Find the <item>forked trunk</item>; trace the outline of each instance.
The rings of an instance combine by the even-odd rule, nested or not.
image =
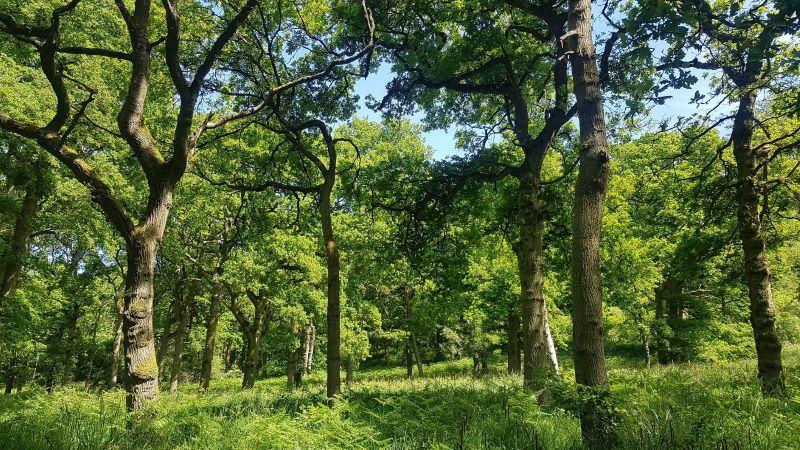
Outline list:
[[[782,393],[785,389],[785,383],[781,355],[782,347],[775,326],[776,313],[772,297],[771,274],[766,258],[764,238],[761,233],[761,220],[759,206],[760,189],[757,178],[758,157],[752,146],[753,131],[756,123],[754,114],[756,95],[753,91],[744,94],[740,100],[732,132],[732,143],[738,171],[738,221],[744,256],[744,270],[747,283],[750,303],[750,320],[753,329],[758,363],[758,373],[764,394]]]
[[[607,376],[603,344],[604,336],[602,312],[600,261],[600,248],[603,208],[609,173],[609,161],[608,144],[606,135],[602,93],[592,37],[592,13],[590,0],[569,0],[568,20],[569,24],[570,56],[579,121],[581,147],[579,156],[580,164],[576,182],[573,212],[573,233],[571,255],[572,304],[574,361],[576,382],[600,391],[607,390]],[[613,445],[612,420],[602,392],[581,413],[581,428],[585,445],[590,448]]]

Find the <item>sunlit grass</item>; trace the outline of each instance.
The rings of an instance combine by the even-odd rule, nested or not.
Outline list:
[[[406,380],[404,368],[382,368],[360,371],[357,382],[345,387],[342,397],[330,403],[324,397],[324,374],[320,371],[307,378],[304,388],[288,392],[281,377],[260,380],[252,391],[240,392],[238,378],[215,379],[208,394],[201,394],[193,384],[183,384],[178,395],[163,394],[154,409],[133,417],[125,415],[123,392],[88,393],[74,389],[60,389],[51,395],[39,390],[0,398],[0,448],[44,449],[49,448],[137,448],[544,448],[564,449],[580,447],[580,431],[573,406],[558,400],[546,407],[536,406],[532,394],[522,389],[520,378],[504,375],[501,362],[492,366],[489,376],[472,377],[468,360],[427,365],[425,378]],[[797,393],[798,348],[786,350],[789,397],[768,400],[760,397],[753,360],[710,364],[688,364],[642,369],[613,358],[610,362],[611,389],[622,417],[618,429],[624,446],[630,448],[740,448],[787,449],[800,447],[800,397]],[[571,388],[567,382],[557,385],[566,390]],[[571,379],[568,367],[564,379]]]

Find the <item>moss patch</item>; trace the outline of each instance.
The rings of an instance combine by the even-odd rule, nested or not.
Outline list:
[[[156,379],[158,376],[158,366],[156,361],[155,352],[150,352],[147,358],[134,367],[132,371],[135,376],[141,379],[146,380]]]

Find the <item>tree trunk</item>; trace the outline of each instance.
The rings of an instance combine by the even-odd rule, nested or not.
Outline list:
[[[19,369],[16,374],[15,379],[15,383],[14,383],[16,390],[17,394],[21,393],[25,384],[26,384],[28,372],[28,366],[29,362],[26,357],[24,364],[20,365]]]
[[[354,363],[352,359],[353,358],[348,358],[346,365],[346,382],[348,385],[354,381]]]
[[[234,358],[233,357],[233,347],[231,342],[226,343],[225,358],[225,372],[227,372],[231,370]]]
[[[127,267],[123,324],[125,357],[125,369],[126,405],[128,410],[141,410],[158,397],[159,371],[155,353],[152,316],[153,308],[155,264],[158,242],[151,234],[141,230],[132,237],[127,248]],[[163,230],[163,224],[158,234],[159,240]],[[166,214],[164,214],[164,224],[166,220]]]
[[[508,342],[507,347],[507,373],[519,373],[521,368],[519,339],[520,323],[520,319],[514,307],[512,306],[507,317],[507,338]]]
[[[16,354],[12,359],[12,360],[6,373],[5,380],[5,389],[4,393],[7,395],[11,394],[14,386],[15,377],[17,368],[18,361],[18,357]]]
[[[173,336],[172,327],[173,327],[173,323],[178,321],[179,313],[180,309],[178,296],[176,294],[170,301],[170,305],[163,328],[162,333],[159,338],[157,351],[158,353],[158,365],[159,373],[164,373],[168,358],[167,357],[170,341]]]
[[[220,307],[221,293],[218,287],[214,285],[209,310],[209,315],[207,319],[207,324],[205,342],[202,360],[200,386],[203,391],[207,390],[210,382],[215,348],[215,341],[220,312]]]
[[[310,374],[312,370],[313,360],[314,351],[316,342],[316,329],[312,321],[309,325],[306,337],[304,357],[304,371],[306,374]]]
[[[410,335],[405,345],[405,349],[406,375],[407,378],[413,378],[413,361],[411,349]]]
[[[570,56],[573,78],[573,87],[577,102],[581,144],[579,169],[576,182],[573,215],[573,234],[571,255],[573,346],[576,383],[604,391],[608,388],[603,343],[604,336],[602,312],[600,261],[600,248],[603,206],[609,174],[609,157],[600,81],[592,39],[591,0],[569,0],[568,20],[569,24]],[[607,405],[592,403],[581,412],[581,426],[584,443],[590,448],[612,446],[614,438]],[[597,397],[603,399],[605,394]]]
[[[120,352],[122,344],[123,332],[123,315],[122,306],[120,303],[117,310],[117,316],[115,320],[115,335],[112,350],[112,362],[110,382],[110,389],[116,388],[118,380],[118,373],[120,358]]]
[[[339,254],[334,237],[331,213],[331,191],[334,183],[329,175],[324,188],[320,194],[319,205],[326,256],[327,266],[327,356],[326,360],[327,364],[326,392],[328,397],[333,397],[341,392],[340,368],[341,364],[340,347],[340,265]],[[332,162],[330,172],[335,178],[335,166]]]
[[[64,386],[72,381],[74,368],[74,350],[77,339],[77,325],[80,315],[80,306],[75,302],[66,313],[66,318],[67,322],[66,327],[66,335],[63,343],[65,346],[64,359],[61,385]]]
[[[287,387],[290,389],[298,387],[302,384],[302,380],[303,368],[298,366],[303,356],[303,347],[299,347],[295,349],[289,349],[287,352]]]
[[[259,327],[255,325],[255,329],[248,330],[246,334],[247,343],[247,347],[244,361],[242,389],[250,389],[254,387],[256,375],[259,363],[260,356],[259,349],[261,334]]]
[[[423,363],[422,363],[419,350],[415,333],[411,332],[410,338],[414,357],[416,364],[419,377],[423,377]]]
[[[523,349],[523,375],[525,385],[536,390],[544,388],[545,380],[557,372],[557,365],[552,364],[555,359],[548,342],[548,325],[543,289],[542,255],[543,225],[540,215],[538,169],[533,168],[524,171],[519,177],[519,206],[520,240],[516,249],[521,290]]]
[[[3,300],[14,292],[19,281],[19,275],[24,260],[28,253],[28,240],[32,230],[32,226],[39,200],[38,187],[37,183],[29,183],[23,201],[21,210],[16,220],[9,248],[0,258],[0,306]]]
[[[173,394],[177,392],[181,370],[182,360],[187,334],[188,326],[191,314],[192,303],[196,292],[196,282],[191,281],[189,291],[181,303],[180,316],[177,329],[175,334],[173,347],[174,349],[172,367],[170,375],[170,393]]]
[[[776,314],[772,298],[771,275],[765,252],[765,242],[761,232],[761,220],[759,208],[759,196],[760,190],[757,179],[758,156],[752,146],[752,139],[755,122],[754,112],[757,93],[751,91],[744,94],[740,100],[732,131],[732,143],[738,171],[738,221],[744,256],[744,271],[747,282],[750,305],[750,320],[753,328],[758,362],[758,373],[764,394],[780,393],[785,390],[785,383],[781,355],[782,346],[776,332],[775,325]]]
[[[291,390],[294,386],[296,366],[297,363],[295,359],[296,352],[292,349],[288,349],[287,354],[287,372],[286,370],[287,377],[287,388]]]
[[[680,308],[680,299],[682,291],[682,285],[681,281],[671,276],[667,275],[655,290],[655,317],[657,321],[657,347],[658,359],[660,364],[666,364],[680,360],[680,354],[675,336],[676,331],[679,329],[681,319]]]

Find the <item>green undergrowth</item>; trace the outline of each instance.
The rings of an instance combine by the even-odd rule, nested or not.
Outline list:
[[[92,394],[68,387],[51,394],[36,390],[0,397],[0,449],[36,449],[301,448],[489,448],[568,449],[581,447],[575,387],[566,380],[553,383],[553,403],[543,407],[536,405],[533,394],[522,389],[519,378],[503,375],[499,361],[488,376],[472,377],[468,360],[426,366],[425,378],[406,380],[403,368],[368,369],[333,402],[325,401],[322,372],[310,377],[302,389],[287,391],[282,377],[259,381],[252,391],[240,392],[236,378],[216,380],[207,394],[201,394],[187,382],[177,396],[164,393],[152,410],[131,417],[124,412],[124,394],[119,391]],[[796,374],[800,357],[797,347],[786,350],[789,395],[781,398],[761,398],[755,378],[755,364],[753,360],[708,364],[686,364],[646,369],[614,359],[610,360],[611,397],[617,408],[619,442],[622,448],[662,448],[789,449],[800,448],[800,388]],[[567,367],[563,380],[573,377]]]

